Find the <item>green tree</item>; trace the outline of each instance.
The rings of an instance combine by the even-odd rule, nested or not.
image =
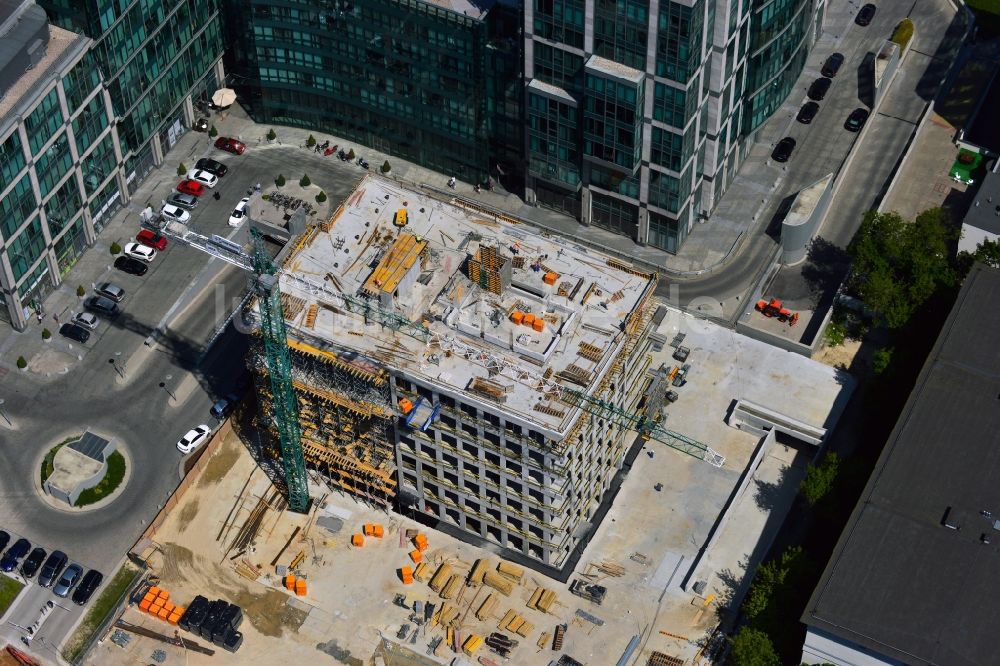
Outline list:
[[[285,185],[286,181],[285,177],[281,174],[279,174],[275,181],[276,186],[281,187]]]
[[[906,222],[898,213],[880,213],[870,210],[864,217],[861,227],[848,248],[854,268],[848,284],[867,305],[876,311],[890,328],[898,329],[905,325],[911,317],[939,288],[954,286],[959,278],[951,257],[950,247],[957,235],[947,212],[938,207],[920,213],[912,224]]]
[[[348,152],[347,156],[347,160],[350,161],[354,160],[356,156],[355,152],[354,151],[352,147]]]
[[[309,175],[303,175],[299,182],[300,186],[304,188],[310,186],[311,182],[308,176]]]
[[[327,196],[324,191],[320,191],[320,192],[317,196],[316,194],[315,200],[319,203],[323,203],[327,201]]]
[[[799,493],[809,506],[814,506],[830,492],[837,477],[839,466],[839,458],[835,452],[827,452],[819,465],[808,464],[806,474],[799,488]]]
[[[211,125],[209,131],[209,136],[213,138],[217,137],[218,136],[218,132],[217,128],[213,125]]]
[[[122,252],[122,248],[117,242],[113,242],[110,247],[110,251],[112,255],[117,255]]]
[[[846,326],[844,322],[832,318],[825,331],[825,337],[827,344],[831,347],[835,347],[843,344],[846,338]]]
[[[273,141],[275,140],[277,136],[275,131],[272,127],[268,132],[266,136],[269,141]]]
[[[315,146],[317,142],[314,136],[310,134],[307,140],[306,145],[311,148]]]
[[[780,666],[781,661],[770,638],[765,632],[744,625],[731,641],[732,646],[731,661],[736,666]]]
[[[978,245],[972,256],[974,260],[995,268],[1000,267],[1000,242],[992,240],[985,240]]]
[[[77,296],[81,298],[86,295],[86,289],[82,286],[84,285],[78,285],[76,292]]]
[[[52,334],[50,330],[46,328],[43,328],[41,335],[44,340],[49,340],[52,336]]]
[[[385,160],[385,161],[381,168],[381,172],[385,174],[389,173],[391,170],[391,166],[388,160]]]
[[[745,616],[751,621],[759,619],[772,603],[780,587],[786,584],[790,576],[794,579],[798,577],[801,572],[806,561],[806,556],[801,547],[796,546],[788,549],[779,557],[766,562],[759,566],[749,591],[744,601],[742,610]]]
[[[177,175],[180,176],[184,176],[187,172],[187,167],[183,164],[185,163],[180,163],[177,168]]]
[[[890,346],[878,350],[873,354],[872,363],[873,371],[878,375],[884,375],[891,366],[895,351],[894,347]]]
[[[28,364],[26,359],[22,356],[18,356],[16,363],[17,367],[22,370],[26,368]]]

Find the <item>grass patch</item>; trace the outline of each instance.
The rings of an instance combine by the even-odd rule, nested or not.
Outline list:
[[[891,41],[899,45],[901,52],[905,53],[909,43],[914,35],[915,27],[913,21],[908,18],[904,18],[896,28],[892,36]]]
[[[978,31],[978,37],[981,39],[989,39],[1000,35],[1000,0],[967,0],[966,4],[975,14]]]
[[[24,586],[19,582],[9,577],[0,575],[0,617],[5,613],[16,598]]]
[[[107,470],[103,479],[95,486],[81,492],[74,506],[79,507],[86,506],[97,502],[114,492],[120,485],[124,478],[126,470],[126,464],[123,455],[116,450],[107,458]]]
[[[63,656],[68,662],[75,662],[87,646],[92,636],[100,629],[119,601],[136,579],[139,569],[127,561],[122,566],[104,587],[99,596],[94,600],[81,623],[66,645]]]
[[[41,469],[41,481],[43,485],[47,479],[54,471],[53,462],[56,454],[60,448],[69,443],[80,440],[82,434],[67,438],[49,450],[42,462]]]

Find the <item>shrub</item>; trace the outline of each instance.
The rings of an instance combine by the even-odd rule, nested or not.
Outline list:
[[[177,174],[178,176],[182,176],[186,174],[188,170],[184,163],[180,163],[177,168]]]
[[[277,135],[273,128],[271,128],[266,135],[268,140],[271,141],[275,140]]]
[[[846,338],[846,325],[844,321],[831,320],[826,329],[825,336],[827,344],[831,347],[835,347],[843,344]]]
[[[347,155],[347,159],[350,160],[354,160],[356,157],[356,155],[353,149],[354,148],[350,149]]]
[[[731,641],[732,650],[730,660],[736,666],[778,666],[781,661],[769,636],[765,632],[744,625]]]
[[[86,294],[86,289],[82,286],[84,285],[78,285],[76,292],[77,296],[81,298],[85,296]]]
[[[309,175],[303,175],[299,182],[299,185],[304,188],[310,186],[311,182],[308,176]]]
[[[324,191],[319,191],[321,192],[317,195],[316,195],[315,199],[317,203],[323,203],[327,200],[327,196]]]
[[[17,367],[22,370],[26,368],[28,364],[26,360],[23,356],[19,356],[16,362]]]
[[[839,458],[835,452],[828,452],[818,466],[809,464],[806,471],[806,475],[799,487],[799,493],[808,505],[814,506],[831,491],[837,476],[839,465]]]
[[[882,375],[886,373],[890,367],[892,363],[895,350],[894,347],[886,347],[875,352],[872,359],[872,367],[874,372],[878,375]]]
[[[391,166],[388,160],[386,160],[382,166],[381,168],[381,172],[385,174],[389,173],[391,170]]]
[[[110,247],[110,251],[112,255],[116,255],[121,254],[122,248],[117,242],[113,242]]]
[[[307,140],[306,145],[311,148],[315,146],[317,142],[314,136],[310,134]]]
[[[276,186],[281,187],[285,185],[286,181],[285,177],[281,174],[279,174],[275,181]]]
[[[211,125],[209,131],[209,136],[213,138],[214,138],[218,135],[218,131],[214,125]]]
[[[893,34],[891,41],[899,45],[901,52],[905,52],[914,34],[915,28],[913,21],[908,18],[904,18],[899,24]]]
[[[52,334],[50,330],[46,328],[43,328],[41,335],[44,340],[49,340],[52,336]]]

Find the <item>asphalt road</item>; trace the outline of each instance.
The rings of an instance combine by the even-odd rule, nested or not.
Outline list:
[[[777,114],[786,118],[783,124],[777,117],[771,120],[785,130],[777,135],[796,138],[796,150],[780,174],[772,163],[762,167],[773,171],[780,184],[738,254],[719,270],[696,278],[671,280],[675,293],[671,294],[665,280],[661,293],[687,307],[693,302],[726,303],[726,315],[738,315],[740,310],[733,297],[745,295],[776,250],[781,209],[797,191],[840,167],[857,136],[845,130],[842,125],[853,108],[870,108],[870,93],[861,87],[859,71],[868,53],[876,53],[901,19],[909,15],[917,25],[917,40],[914,48],[877,115],[868,121],[878,123],[877,131],[869,131],[851,170],[834,202],[820,235],[837,246],[845,247],[859,227],[862,214],[873,206],[895,169],[924,104],[937,93],[937,82],[947,69],[960,30],[947,19],[955,12],[946,0],[916,0],[912,3],[881,3],[871,26],[856,26],[852,20],[860,3],[831,2],[827,26],[846,25],[844,30],[829,29],[836,32],[834,38],[821,41],[810,55],[794,91]],[[811,125],[797,123],[794,117],[805,100],[808,86],[818,75],[827,56],[836,50],[847,57]]]

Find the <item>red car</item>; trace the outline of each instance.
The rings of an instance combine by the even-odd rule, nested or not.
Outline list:
[[[196,181],[188,179],[181,182],[177,185],[177,191],[199,197],[204,193],[205,187]]]
[[[246,149],[246,144],[233,138],[225,137],[219,137],[214,144],[216,148],[222,150],[238,155],[240,155],[244,153]]]
[[[135,237],[136,241],[148,247],[161,251],[166,249],[168,242],[166,238],[148,229],[143,229]]]

